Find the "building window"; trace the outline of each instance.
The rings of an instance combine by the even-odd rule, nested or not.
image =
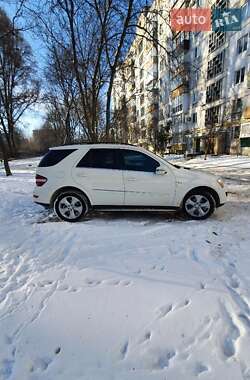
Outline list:
[[[211,60],[208,62],[207,75],[207,79],[210,79],[215,77],[219,74],[223,72],[224,68],[225,52],[225,50],[224,50],[216,56]]]
[[[242,99],[238,98],[238,99],[233,100],[232,106],[231,117],[232,120],[239,120],[241,118],[242,114],[243,104]]]
[[[172,111],[174,114],[178,112],[181,112],[182,110],[182,104],[180,104],[174,107],[172,107]]]
[[[249,1],[247,1],[242,5],[241,9],[242,21],[243,23],[248,17],[249,19],[250,13],[250,5]]]
[[[143,61],[143,54],[142,54],[139,59],[139,61],[140,67],[142,65]]]
[[[158,62],[158,56],[153,56],[153,64],[157,64]]]
[[[210,103],[220,99],[222,94],[222,79],[219,80],[213,83],[209,86],[207,87],[206,94],[206,103]]]
[[[163,71],[164,69],[164,65],[165,67],[164,62],[164,61],[165,60],[161,59],[160,64],[160,70]]]
[[[226,34],[223,32],[217,31],[219,32],[212,32],[209,36],[209,47],[208,52],[211,53],[216,50],[225,43],[226,39]]]
[[[144,102],[144,98],[145,100],[144,94],[140,96],[140,104],[142,105]]]
[[[238,84],[244,82],[245,72],[245,67],[244,67],[239,70],[235,72],[235,84]]]
[[[234,139],[238,139],[240,136],[240,126],[235,126],[234,129],[234,133],[233,136],[234,134]]]
[[[198,100],[197,91],[193,90],[192,93],[192,102],[193,104],[197,103]]]
[[[140,69],[140,79],[142,79],[144,74],[144,69]]]
[[[247,50],[248,46],[248,35],[246,35],[242,37],[237,41],[237,53],[240,54],[245,51]]]
[[[214,106],[216,107],[212,107],[206,110],[205,119],[205,123],[210,125],[212,124],[219,123],[220,116],[221,106]]]
[[[235,113],[242,112],[242,104],[243,106],[242,99],[240,98],[233,100],[232,109],[232,113]]]
[[[140,55],[143,49],[143,40],[141,40],[139,44],[139,53]]]
[[[196,112],[192,114],[192,121],[193,123],[197,123],[197,113]]]
[[[145,110],[143,106],[141,109],[141,117],[143,117],[145,113]]]

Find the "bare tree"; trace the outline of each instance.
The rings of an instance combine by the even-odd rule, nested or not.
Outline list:
[[[39,92],[39,82],[36,78],[35,64],[30,47],[26,42],[19,31],[14,28],[12,23],[4,11],[0,9],[0,97],[1,101],[0,120],[1,129],[7,142],[9,152],[13,156],[17,154],[15,139],[15,128],[26,110],[38,100]]]

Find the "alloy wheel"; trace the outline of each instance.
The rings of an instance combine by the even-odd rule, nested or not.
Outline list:
[[[209,212],[211,207],[209,200],[205,195],[197,194],[193,194],[188,197],[185,202],[185,209],[187,213],[188,214],[193,217],[197,218],[201,218],[206,216]]]
[[[59,211],[63,217],[69,220],[73,220],[79,218],[79,217],[83,212],[83,205],[81,201],[76,197],[74,196],[68,195],[61,198],[58,203],[58,207]]]

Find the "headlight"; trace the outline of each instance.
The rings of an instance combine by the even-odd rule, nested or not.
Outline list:
[[[217,180],[218,185],[219,184],[221,188],[224,188],[224,183],[222,179],[220,178],[218,179]]]

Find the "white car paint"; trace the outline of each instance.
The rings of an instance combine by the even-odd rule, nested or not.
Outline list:
[[[218,177],[206,173],[174,166],[166,161],[162,158],[142,148],[129,145],[107,144],[84,144],[78,145],[56,147],[50,149],[75,149],[74,152],[54,166],[37,168],[37,174],[45,177],[49,180],[42,186],[36,186],[34,190],[34,201],[41,204],[50,205],[54,195],[59,189],[66,187],[73,187],[83,191],[88,198],[92,206],[104,205],[109,206],[143,206],[148,207],[152,206],[174,208],[181,207],[183,199],[187,193],[195,187],[205,186],[214,190],[218,195],[220,205],[226,203],[226,195],[225,191],[218,183]],[[161,174],[145,172],[108,169],[84,168],[77,168],[76,165],[85,154],[91,149],[97,149],[99,148],[123,149],[141,152],[151,157],[160,163]]]

